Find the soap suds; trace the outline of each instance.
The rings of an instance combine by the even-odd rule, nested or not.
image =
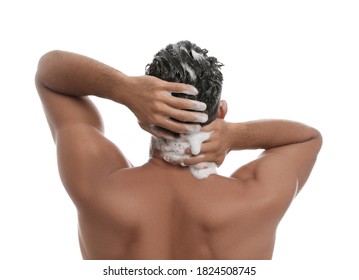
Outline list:
[[[193,155],[197,155],[200,153],[201,145],[203,142],[209,139],[212,133],[213,132],[200,132],[196,133],[191,133],[185,136],[184,136],[187,140],[188,141],[191,148],[191,152]]]
[[[191,79],[192,82],[195,82],[196,80],[196,75],[194,71],[187,63],[183,63],[182,66],[186,71],[189,75]]]
[[[216,169],[217,167],[215,163],[211,162],[205,162],[201,163],[201,168],[197,168],[196,165],[189,166],[189,168],[191,172],[194,177],[200,180],[207,178],[209,175],[213,174],[217,174]]]
[[[201,54],[193,50],[191,50],[191,53],[194,59],[199,60],[203,59],[203,54]]]
[[[200,152],[202,143],[210,138],[212,132],[204,132],[198,131],[186,134],[181,134],[179,138],[174,140],[168,140],[156,139],[154,140],[155,148],[161,152],[161,156],[166,162],[173,163],[179,163],[191,156],[185,153],[186,149],[191,149],[192,155],[198,155]],[[209,175],[217,173],[216,169],[217,167],[215,163],[211,162],[203,162],[198,164],[189,166],[189,169],[193,176],[198,179],[206,179]]]

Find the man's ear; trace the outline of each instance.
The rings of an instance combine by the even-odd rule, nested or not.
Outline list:
[[[228,110],[228,106],[226,101],[221,99],[219,108],[217,118],[224,119],[226,115]]]

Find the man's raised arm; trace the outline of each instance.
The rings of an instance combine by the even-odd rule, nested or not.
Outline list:
[[[179,133],[200,129],[198,125],[185,124],[181,122],[199,122],[199,120],[207,121],[207,116],[202,113],[186,111],[187,110],[203,111],[206,107],[205,103],[173,97],[172,92],[196,95],[197,91],[193,86],[176,83],[169,83],[153,77],[147,76],[130,77],[109,66],[85,56],[73,53],[61,51],[53,51],[44,55],[40,60],[36,77],[36,82],[39,87],[44,87],[56,93],[71,96],[81,96],[94,95],[99,97],[106,98],[125,105],[136,115],[141,126],[143,128],[156,136],[164,136],[162,131],[154,128],[163,128],[167,130]]]
[[[299,190],[303,187],[309,176],[314,165],[322,144],[322,138],[319,131],[309,126],[296,122],[285,120],[261,120],[238,123],[228,123],[221,119],[218,119],[211,124],[203,128],[204,131],[214,131],[210,139],[202,145],[200,156],[189,158],[184,164],[194,164],[203,161],[207,161],[220,162],[228,152],[236,150],[257,149],[263,149],[265,150],[258,159],[243,167],[233,174],[234,177],[243,176],[248,176],[265,181],[269,183],[275,183],[276,180],[280,180],[282,174],[286,172],[292,174],[292,178],[288,178],[288,180],[297,180]]]

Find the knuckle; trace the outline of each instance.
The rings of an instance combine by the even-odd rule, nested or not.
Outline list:
[[[187,121],[186,118],[187,118],[186,116],[186,112],[180,110],[177,110],[173,111],[173,118],[177,120],[182,122],[186,122]]]
[[[183,112],[182,114],[182,118],[181,118],[183,122],[190,122],[192,119],[190,113],[186,112]]]
[[[161,123],[161,120],[160,116],[156,115],[152,117],[152,120],[153,124],[158,125]]]
[[[161,111],[162,107],[162,106],[161,102],[154,102],[152,106],[152,109],[156,112],[157,112]]]
[[[177,123],[173,123],[172,129],[171,130],[178,133],[181,133],[186,130],[182,127],[182,125]]]

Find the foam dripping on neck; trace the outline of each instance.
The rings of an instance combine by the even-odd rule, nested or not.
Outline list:
[[[195,165],[193,165],[189,166],[190,171],[194,177],[200,180],[207,178],[209,175],[213,174],[217,174],[217,167],[215,163],[211,162],[202,162],[202,163]],[[199,165],[201,166],[196,166]]]
[[[181,134],[179,138],[174,140],[166,140],[154,138],[154,142],[155,148],[161,152],[161,157],[166,161],[172,163],[181,161],[190,157],[189,155],[185,154],[186,149],[190,148],[192,155],[198,155],[200,152],[202,143],[210,138],[212,132],[198,132],[194,132],[187,134]],[[212,174],[217,174],[217,167],[215,163],[211,162],[202,162],[197,164],[188,166],[190,171],[194,177],[201,180],[206,178]]]

